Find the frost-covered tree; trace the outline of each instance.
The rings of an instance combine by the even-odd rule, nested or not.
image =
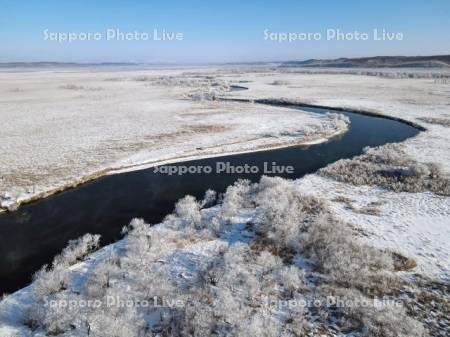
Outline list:
[[[231,219],[236,216],[238,211],[243,208],[250,207],[251,205],[251,200],[250,195],[254,187],[249,180],[244,180],[240,179],[232,185],[228,187],[223,197],[221,208],[221,214],[224,219]]]
[[[189,195],[178,201],[175,207],[175,214],[181,219],[189,225],[198,226],[200,223],[201,216],[200,211],[200,205],[194,197]]]
[[[255,197],[257,208],[256,229],[275,243],[279,250],[286,248],[300,251],[301,238],[304,234],[309,226],[319,220],[326,215],[322,201],[312,197],[303,195],[296,190],[294,185],[280,178],[276,178],[262,177],[259,186],[258,192]]]
[[[205,192],[205,194],[202,201],[200,205],[201,208],[210,207],[216,201],[217,197],[217,192],[213,190],[209,189]]]
[[[58,265],[51,267],[44,265],[39,271],[34,274],[33,279],[33,291],[35,296],[37,300],[40,300],[47,296],[57,293],[67,287],[70,281],[70,270],[64,265]]]
[[[99,248],[100,235],[85,234],[85,235],[78,239],[69,241],[68,245],[59,255],[54,258],[53,265],[62,265],[69,266],[80,261],[91,252]]]
[[[164,221],[165,225],[176,230],[188,229],[190,231],[202,228],[201,215],[200,211],[201,205],[193,196],[188,195],[180,200],[176,203],[174,213],[167,216]]]
[[[395,276],[391,253],[371,247],[359,241],[346,223],[335,219],[324,200],[302,194],[295,183],[279,178],[263,177],[258,185],[242,180],[227,189],[218,205],[209,209],[204,206],[212,203],[214,193],[208,192],[201,203],[189,196],[180,200],[172,213],[160,224],[151,227],[141,219],[133,219],[124,230],[125,237],[120,243],[106,248],[83,266],[83,273],[69,271],[68,266],[78,261],[98,243],[98,238],[89,236],[72,243],[50,267],[46,267],[36,274],[32,290],[36,301],[30,308],[26,324],[42,334],[68,336],[212,336],[302,336],[326,329],[331,323],[335,329],[342,328],[362,336],[422,336],[424,328],[401,307],[389,307],[361,306],[328,308],[325,304],[315,309],[298,305],[288,306],[279,303],[321,299],[333,296],[348,301],[369,300],[378,295],[400,288],[402,280]],[[98,307],[73,306],[66,310],[62,307],[43,305],[48,301],[97,301],[102,304]],[[120,305],[121,301],[136,303],[147,302],[146,306]],[[311,268],[304,270],[302,261],[307,261]],[[120,302],[105,305],[111,297]],[[419,174],[428,174],[424,168],[418,168]],[[180,301],[181,306],[172,306],[176,301]]]

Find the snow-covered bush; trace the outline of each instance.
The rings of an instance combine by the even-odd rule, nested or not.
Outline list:
[[[355,240],[353,233],[345,224],[330,217],[331,218],[322,218],[309,228],[307,234],[303,236],[302,244],[306,252],[315,263],[320,267],[321,271],[327,274],[336,282],[360,289],[367,293],[374,294],[383,294],[402,281],[388,273],[394,270],[394,265],[391,254],[361,243]]]
[[[323,201],[310,196],[304,196],[296,190],[295,185],[288,181],[280,178],[263,177],[259,184],[255,199],[257,210],[255,223],[258,234],[269,240],[266,244],[274,244],[278,254],[297,253],[307,254],[323,272],[329,275],[338,282],[364,288],[369,292],[383,292],[398,280],[384,271],[392,271],[394,267],[391,254],[362,244],[355,239],[351,230],[346,224],[334,219]]]
[[[402,283],[394,273],[395,269],[392,254],[363,244],[356,238],[348,225],[335,219],[324,201],[301,193],[294,182],[278,178],[263,177],[257,185],[241,180],[228,188],[218,205],[208,209],[201,208],[215,200],[215,192],[208,191],[201,202],[189,195],[178,202],[173,213],[160,225],[150,226],[141,219],[133,219],[123,231],[126,235],[121,243],[107,248],[82,267],[83,273],[69,271],[67,267],[99,242],[97,236],[87,237],[72,242],[50,268],[45,268],[36,274],[33,290],[35,300],[23,322],[42,334],[68,336],[219,336],[301,336],[333,331],[351,331],[360,336],[422,336],[423,328],[401,307],[353,306],[335,307],[310,305],[285,305],[335,296],[347,301],[373,300],[374,296],[385,295],[394,296]],[[96,301],[102,304],[98,307],[76,306],[65,308],[45,305],[46,301]],[[110,297],[134,303],[148,302],[147,306],[129,306],[105,305]],[[243,221],[242,214],[251,215],[252,221]],[[167,304],[177,302],[181,305],[173,306]]]
[[[58,265],[51,267],[45,265],[37,272],[33,275],[34,293],[37,300],[41,299],[46,296],[54,294],[60,291],[65,289],[68,285],[70,280],[70,271],[66,265]]]
[[[214,259],[204,271],[204,282],[201,295],[186,311],[186,315],[189,319],[184,324],[184,331],[189,332],[195,336],[208,336],[212,334],[223,334],[231,336],[246,336],[250,335],[267,336],[287,335],[294,330],[303,334],[307,329],[300,331],[300,326],[293,326],[292,322],[298,322],[302,312],[299,308],[283,308],[283,323],[278,323],[266,300],[270,298],[273,300],[290,299],[303,289],[304,285],[303,272],[296,266],[286,267],[280,259],[267,251],[259,252],[254,252],[246,244],[237,244],[232,246],[223,254]],[[297,317],[297,320],[291,320],[290,317]]]
[[[138,75],[140,76],[135,76],[133,79],[134,81],[141,82],[155,81],[158,79],[152,76],[142,75]]]
[[[206,88],[208,89],[203,89],[193,92],[188,95],[189,98],[195,101],[216,101],[224,92],[220,91],[215,88]]]
[[[165,218],[164,223],[171,228],[178,230],[184,230],[182,229],[190,230],[201,229],[202,227],[201,215],[200,210],[201,206],[201,202],[199,202],[192,196],[188,195],[180,200],[176,203],[174,213],[169,215]]]
[[[422,325],[417,321],[409,317],[408,316],[404,308],[399,306],[388,306],[380,309],[376,308],[370,308],[369,312],[362,316],[363,317],[362,322],[368,331],[368,335],[375,336],[398,337],[421,337],[425,335],[425,331]]]
[[[204,197],[200,205],[201,208],[210,207],[214,204],[217,199],[217,192],[213,190],[209,189],[205,192],[205,193]]]
[[[255,199],[257,205],[256,230],[275,243],[279,250],[286,248],[293,249],[298,252],[302,249],[300,245],[301,237],[312,223],[324,215],[324,206],[321,200],[308,196],[304,196],[296,191],[294,185],[290,182],[281,178],[271,178],[263,176],[261,179]]]
[[[418,163],[409,158],[398,144],[389,144],[380,147],[372,148],[366,148],[363,155],[350,159],[346,159],[340,160],[320,170],[318,174],[341,181],[357,185],[379,185],[398,192],[418,192],[429,191],[450,196],[450,179],[444,175],[436,164],[430,163]]]
[[[334,303],[341,303],[340,308],[341,312],[346,320],[353,320],[357,325],[362,326],[363,336],[403,337],[420,337],[425,336],[425,331],[421,323],[408,316],[403,306],[397,301],[393,301],[384,303],[380,301],[376,304],[372,305],[366,305],[374,300],[368,298],[358,291],[353,289],[341,288],[336,288],[331,291],[334,295]],[[331,293],[329,288],[325,288],[327,293]],[[348,303],[348,305],[342,305],[342,303]],[[358,303],[362,305],[351,305]]]
[[[68,245],[59,255],[54,258],[53,265],[62,265],[69,266],[74,264],[82,260],[91,252],[99,248],[100,235],[85,234],[84,236],[78,239],[69,241]]]
[[[312,139],[317,138],[318,135],[329,135],[334,133],[341,132],[347,130],[350,123],[350,119],[346,116],[342,114],[332,113],[326,113],[325,117],[320,124],[311,125],[306,125],[297,133],[301,133],[305,139],[312,138]],[[289,135],[289,133],[283,132],[282,135]],[[290,135],[297,135],[294,133],[290,133]]]
[[[288,81],[284,80],[275,80],[269,84],[274,85],[289,85],[290,83]]]
[[[96,266],[95,271],[90,274],[87,281],[84,286],[83,291],[89,298],[101,298],[106,294],[108,290],[111,286],[111,280],[114,274],[119,272],[118,268],[114,265],[110,264],[109,261],[103,261]]]
[[[200,209],[200,205],[194,197],[189,195],[178,201],[175,207],[175,212],[176,216],[177,216],[190,224],[193,224],[194,226],[200,222],[201,218]]]
[[[84,88],[84,86],[72,84],[67,84],[66,85],[62,85],[58,88],[64,89],[71,90],[83,90]]]
[[[221,208],[221,216],[225,219],[231,219],[236,216],[239,210],[252,206],[250,194],[253,192],[254,187],[249,180],[244,180],[240,179],[232,185],[228,187],[223,197]]]
[[[198,75],[192,76],[185,75],[181,76],[163,76],[159,77],[141,76],[136,77],[134,80],[147,82],[151,84],[162,86],[173,87],[191,88],[195,90],[187,94],[188,98],[198,101],[212,101],[218,99],[219,96],[227,93],[230,89],[229,83],[221,79],[218,79],[212,76],[202,76]]]
[[[129,307],[112,314],[108,312],[103,312],[99,311],[93,312],[92,316],[89,317],[88,326],[83,335],[80,332],[79,336],[118,337],[141,336],[152,336],[151,331],[148,331],[148,327],[144,316],[141,314],[133,307]]]
[[[446,118],[430,117],[420,117],[422,118],[417,118],[420,120],[430,124],[434,124],[443,126],[448,127],[450,127],[450,118]]]

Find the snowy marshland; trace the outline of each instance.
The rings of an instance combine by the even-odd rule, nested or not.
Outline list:
[[[46,72],[2,73],[0,79],[0,118],[2,122],[0,144],[0,209],[16,209],[20,203],[43,197],[117,170],[131,169],[141,165],[151,166],[191,158],[207,157],[227,153],[236,153],[301,144],[320,142],[347,130],[346,122],[334,116],[319,116],[308,112],[301,113],[289,109],[215,100],[220,95],[225,98],[230,92],[230,81],[218,76],[185,74],[185,70],[149,70],[130,72]]]
[[[159,162],[317,141],[346,130],[347,124],[342,118],[294,112],[289,109],[234,102],[222,102],[218,98],[273,99],[361,110],[404,119],[428,129],[400,144],[371,149],[351,160],[339,161],[312,175],[293,181],[265,177],[257,184],[241,181],[230,187],[222,197],[209,191],[202,202],[188,196],[178,202],[174,213],[153,227],[135,219],[124,230],[124,239],[90,254],[97,246],[98,237],[89,236],[72,243],[54,262],[37,273],[32,285],[4,298],[0,305],[0,335],[125,336],[184,336],[237,335],[296,336],[311,335],[344,336],[439,336],[449,333],[450,211],[449,185],[450,139],[450,86],[426,76],[369,76],[336,71],[332,74],[303,73],[287,69],[206,69],[158,72],[129,73],[7,74],[10,93],[3,100],[2,119],[10,121],[5,128],[2,174],[3,203],[7,205],[68,185],[89,175],[97,176],[114,170],[148,166]],[[41,101],[48,95],[48,83],[61,92],[52,104]],[[61,128],[61,111],[65,111],[67,124],[61,134],[49,132]],[[240,84],[250,88],[244,91],[228,91],[229,84]],[[42,146],[49,159],[34,153],[38,141]],[[43,115],[32,121],[29,112],[32,107]],[[34,92],[37,80],[43,77],[43,87]],[[30,191],[30,181],[39,181],[40,185]],[[113,305],[108,305],[108,299],[117,299]],[[129,301],[134,305],[116,305]]]

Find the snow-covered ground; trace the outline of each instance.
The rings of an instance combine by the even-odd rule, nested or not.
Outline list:
[[[417,193],[402,192],[398,193],[371,186],[355,186],[314,175],[309,175],[298,181],[299,186],[303,191],[323,198],[330,201],[333,210],[338,218],[345,219],[354,226],[362,230],[364,240],[378,247],[390,249],[415,260],[418,266],[412,271],[433,278],[441,279],[450,282],[450,248],[448,243],[450,238],[450,197],[437,195],[429,192]],[[367,208],[375,210],[374,214],[367,214]]]
[[[234,93],[236,97],[256,99],[263,98],[283,99],[305,103],[373,112],[384,115],[397,117],[420,125],[428,129],[402,143],[405,153],[414,160],[420,163],[436,163],[445,174],[450,175],[450,127],[442,124],[423,122],[429,118],[434,118],[439,121],[450,122],[450,84],[425,78],[393,78],[339,74],[339,70],[335,70],[335,74],[308,74],[294,73],[286,69],[286,73],[268,72],[234,77],[237,79],[245,77],[249,90]],[[450,198],[428,193],[400,193],[388,192],[374,186],[350,186],[313,175],[300,180],[300,184],[306,184],[311,192],[334,203],[341,216],[369,233],[369,239],[381,247],[394,248],[417,260],[418,266],[416,271],[446,280],[450,280],[450,208]],[[369,215],[343,209],[345,205],[338,201],[332,201],[342,190],[341,194],[362,204],[371,198],[382,202],[380,215]]]
[[[151,165],[220,154],[242,152],[318,141],[346,131],[346,124],[334,119],[305,112],[293,111],[289,109],[213,100],[217,95],[228,96],[231,82],[213,75],[202,75],[203,70],[193,75],[185,74],[186,70],[146,70],[129,72],[91,71],[62,72],[52,71],[1,73],[0,84],[0,206],[14,208],[18,203],[41,197],[119,169],[129,169],[141,164]]]
[[[136,124],[125,117],[132,99],[139,99],[150,110],[142,111],[139,104],[134,111],[143,118],[138,124],[147,130],[143,122],[154,123],[146,119],[146,111],[165,111],[165,116],[157,114],[161,125],[149,124],[149,128],[157,127],[159,133],[165,121],[172,133],[162,138],[166,147],[149,149],[151,142],[142,144],[139,139],[145,132],[133,134],[136,147],[114,152],[103,165],[128,169],[138,164],[149,165],[151,161],[170,160],[184,156],[207,155],[275,146],[314,139],[302,127],[307,124],[311,130],[318,128],[328,135],[337,131],[328,119],[306,114],[295,115],[288,109],[265,107],[251,104],[210,101],[212,97],[259,99],[283,99],[305,103],[367,111],[400,118],[422,125],[427,130],[401,144],[402,150],[415,162],[437,164],[444,175],[450,175],[450,85],[427,78],[394,78],[336,73],[332,74],[304,74],[289,70],[267,70],[193,69],[179,78],[180,73],[171,73],[175,78],[165,78],[155,81],[148,77],[135,81],[137,74],[119,73],[114,78],[109,74],[90,74],[95,82],[105,75],[101,85],[115,87],[116,95],[111,93],[113,116],[124,129],[133,128]],[[400,272],[407,280],[417,274],[424,278],[448,283],[450,276],[450,197],[425,191],[417,193],[395,192],[376,186],[357,186],[312,174],[296,181],[295,188],[304,195],[311,195],[325,200],[333,216],[351,225],[360,241],[372,246],[396,252],[414,260],[418,264],[414,269]],[[253,236],[245,225],[255,214],[243,213],[240,218],[234,219],[235,227],[219,239],[214,238],[196,239],[188,244],[168,248],[167,252],[173,259],[164,260],[177,271],[173,274],[185,279],[192,277],[190,266],[195,265],[197,260],[221,250],[221,245],[229,245],[237,241],[244,242]],[[0,318],[1,336],[24,330],[19,325],[22,312],[30,301],[31,286],[7,298],[1,305],[3,314]],[[72,111],[70,115],[84,112],[83,118],[73,125],[70,117],[66,120],[75,129],[67,144],[77,144],[79,140],[76,135],[80,126],[97,127],[97,135],[105,135],[103,128],[109,126],[108,135],[114,136],[121,128],[104,120],[104,115],[93,114],[93,120],[80,123],[93,111],[80,107],[80,111]],[[187,76],[190,80],[209,76],[219,83],[228,83],[246,86],[249,90],[229,92],[223,88],[217,90],[210,84],[172,86]],[[116,96],[121,88],[120,83],[136,88],[120,110],[122,100]],[[82,89],[66,89],[72,95],[94,95],[84,102],[95,105],[95,92],[84,93]],[[204,130],[198,124],[215,125],[219,130],[183,132],[187,125],[195,125],[194,130]],[[0,101],[10,113],[19,103],[9,102],[17,93],[13,93]],[[16,132],[17,143],[33,147],[35,139],[27,141],[28,136]],[[155,91],[167,99],[154,107],[150,104]],[[79,78],[80,83],[73,79],[70,83],[86,86],[86,74],[70,74]],[[28,121],[23,112],[18,119],[22,126],[33,127],[35,121]],[[103,146],[84,153],[88,158],[107,145],[96,139]],[[22,167],[41,167],[24,157]],[[123,245],[122,241],[95,254],[92,261],[109,249]],[[7,145],[11,147],[14,131],[7,128]],[[15,184],[12,179],[5,188],[20,186],[20,173]],[[92,264],[86,263],[72,267],[81,272]],[[81,169],[68,176],[58,176],[61,180],[76,177]],[[118,146],[130,139],[124,136],[116,140]],[[448,331],[448,320],[442,322],[442,331]],[[74,163],[73,156],[67,156],[65,164]],[[198,139],[202,139],[202,149],[196,150]],[[44,179],[47,188],[56,182]],[[416,312],[428,312],[435,315],[433,310],[421,309]],[[91,170],[90,162],[86,160],[84,168]],[[2,162],[6,169],[11,169],[12,164]],[[298,267],[308,271],[304,264],[299,263]],[[57,163],[64,156],[56,156]],[[212,152],[201,152],[210,147]],[[287,129],[289,138],[283,138]],[[48,74],[47,81],[55,75]],[[14,160],[11,153],[7,160]],[[233,147],[236,139],[239,145]]]

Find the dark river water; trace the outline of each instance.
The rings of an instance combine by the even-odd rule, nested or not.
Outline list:
[[[262,175],[264,163],[293,166],[293,173],[271,174],[293,179],[315,171],[341,158],[349,158],[361,153],[364,146],[375,146],[393,142],[399,142],[415,135],[419,132],[416,128],[394,120],[339,111],[351,118],[351,124],[348,132],[325,143],[308,146],[299,146],[273,150],[190,161],[177,164],[182,166],[198,165],[215,167],[217,162],[228,162],[234,166],[247,164],[259,167],[259,174],[217,174],[214,169],[210,174],[169,175],[161,173],[154,173],[154,168],[106,176],[81,186],[20,207],[17,211],[0,215],[0,293],[15,291],[29,283],[34,272],[47,263],[66,246],[68,241],[79,237],[86,233],[101,234],[103,245],[119,240],[121,228],[135,217],[143,218],[149,223],[159,223],[166,214],[172,212],[175,202],[187,194],[201,198],[208,188],[221,192],[239,178],[245,178],[257,182]],[[313,108],[300,109],[320,113],[333,110]]]

